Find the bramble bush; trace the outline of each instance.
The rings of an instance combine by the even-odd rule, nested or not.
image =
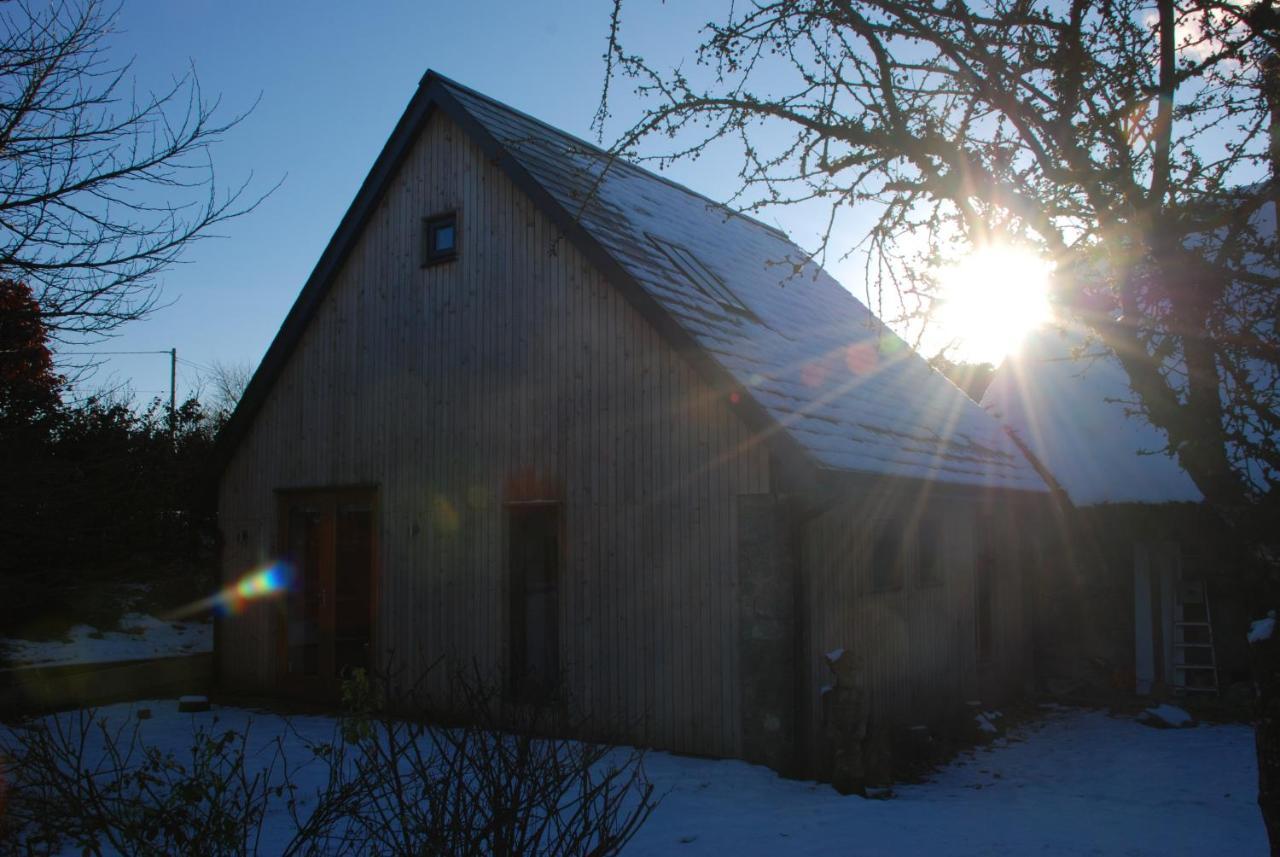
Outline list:
[[[539,855],[543,857],[608,857],[619,853],[656,807],[655,789],[644,774],[642,751],[554,737],[567,723],[549,708],[515,705],[474,678],[455,677],[451,688],[460,726],[432,726],[407,715],[407,698],[392,698],[384,681],[358,670],[346,682],[343,695],[349,707],[326,740],[307,739],[286,719],[285,731],[254,751],[250,739],[253,721],[238,730],[193,717],[187,753],[179,754],[146,742],[139,721],[118,723],[92,709],[33,719],[0,736],[0,809],[0,854],[29,854],[242,856],[266,853],[285,855]],[[291,766],[288,750],[305,747],[303,764]],[[306,767],[312,776],[304,788],[299,773]]]
[[[364,703],[345,717],[341,729],[346,740],[330,759],[331,767],[346,784],[355,802],[328,833],[334,853],[396,855],[526,855],[607,857],[620,853],[657,806],[654,789],[644,773],[643,751],[555,737],[575,730],[556,706],[533,706],[511,702],[476,673],[454,675],[450,683],[452,710],[462,712],[455,725],[442,727],[385,713],[412,710],[414,694],[394,694],[387,678],[357,671],[347,683],[347,697]]]
[[[0,772],[8,784],[9,800],[0,830],[11,849],[23,853],[56,853],[71,847],[81,855],[254,855],[270,799],[283,797],[287,786],[272,775],[281,756],[271,752],[265,767],[245,765],[250,729],[219,729],[217,718],[207,725],[195,722],[185,756],[144,743],[139,722],[114,724],[91,709],[36,719],[8,731],[10,754]]]

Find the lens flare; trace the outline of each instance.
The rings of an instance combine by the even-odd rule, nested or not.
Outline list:
[[[261,597],[280,590],[284,587],[283,576],[279,567],[274,565],[265,569],[253,573],[243,578],[234,585],[235,592],[240,599],[249,600]]]
[[[460,519],[458,511],[448,499],[440,494],[432,499],[432,510],[431,519],[437,533],[444,535],[452,535],[459,530]]]
[[[263,599],[287,590],[290,578],[289,567],[281,561],[251,572],[215,596],[215,607],[231,613],[241,613],[250,602]]]
[[[184,606],[168,615],[168,619],[178,619],[212,610],[221,613],[237,614],[244,611],[249,603],[275,595],[288,589],[292,576],[290,566],[281,561],[250,572],[213,595]]]

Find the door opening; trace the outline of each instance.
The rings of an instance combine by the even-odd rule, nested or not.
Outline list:
[[[366,490],[290,492],[281,496],[281,542],[284,555],[292,570],[290,590],[283,609],[280,646],[283,683],[303,693],[331,697],[338,693],[340,681],[354,669],[369,667],[374,613],[375,512],[373,491]]]

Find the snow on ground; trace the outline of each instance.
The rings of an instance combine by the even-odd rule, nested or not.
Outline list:
[[[981,731],[990,735],[995,735],[999,733],[999,728],[995,723],[1003,716],[1000,711],[987,712],[983,711],[976,714],[975,719],[976,724]]]
[[[1144,719],[1153,725],[1175,728],[1183,728],[1193,724],[1193,718],[1185,709],[1165,703],[1144,710]]]
[[[827,785],[782,779],[768,769],[738,761],[720,761],[650,753],[644,765],[663,800],[627,850],[628,855],[895,855],[1186,855],[1267,853],[1266,835],[1255,803],[1256,773],[1251,729],[1240,725],[1202,725],[1190,729],[1158,730],[1100,712],[1056,709],[1036,723],[1013,728],[1009,736],[963,756],[924,784],[898,787],[894,798],[881,801],[839,796]],[[111,716],[130,716],[133,708],[151,708],[152,718],[140,722],[145,740],[183,754],[194,722],[207,724],[219,717],[218,729],[240,727],[253,716],[252,746],[266,747],[283,726],[275,716],[216,706],[211,713],[180,716],[172,699],[103,708]],[[289,753],[291,767],[306,757],[300,740],[330,740],[334,721],[320,716],[293,718]],[[277,812],[261,853],[272,854],[290,835],[283,811]],[[299,781],[308,792],[306,770],[320,772],[317,764],[303,769]]]
[[[77,625],[70,629],[64,639],[45,641],[0,639],[0,663],[10,666],[49,666],[79,663],[109,662],[193,654],[212,650],[212,624],[207,622],[174,622],[139,613],[127,613],[121,617],[118,631],[101,631],[89,625]]]
[[[1099,712],[1063,711],[957,761],[926,784],[899,787],[893,800],[871,801],[837,795],[827,786],[779,779],[768,770],[735,762],[711,762],[667,756],[651,757],[650,771],[660,788],[674,789],[638,836],[629,854],[968,855],[1007,854],[1191,855],[1268,853],[1265,832],[1255,803],[1256,775],[1251,731],[1245,726],[1205,726],[1184,730],[1157,730]]]

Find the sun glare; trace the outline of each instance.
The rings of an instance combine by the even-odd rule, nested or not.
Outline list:
[[[1007,355],[1015,351],[1029,332],[1050,319],[1048,295],[1051,265],[1029,251],[994,245],[979,248],[958,263],[939,272],[939,306],[934,318],[935,334],[941,343],[954,345],[948,354],[953,360],[999,364]]]

